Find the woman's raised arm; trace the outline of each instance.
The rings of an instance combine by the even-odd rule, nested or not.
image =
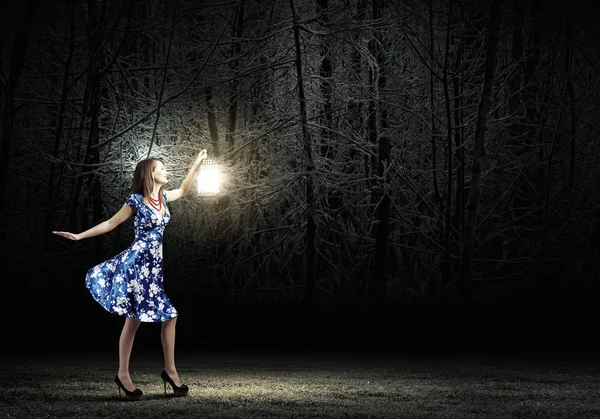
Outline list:
[[[185,196],[189,191],[192,185],[194,180],[194,176],[199,167],[201,163],[207,156],[207,150],[203,148],[199,153],[195,161],[182,182],[179,188],[165,191],[167,195],[167,201],[173,201]]]

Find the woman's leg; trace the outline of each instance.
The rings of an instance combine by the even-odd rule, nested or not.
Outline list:
[[[118,376],[126,389],[132,392],[135,388],[132,382],[129,371],[129,362],[134,339],[137,330],[140,324],[140,322],[133,318],[127,317],[119,339],[119,367]]]
[[[163,322],[161,328],[161,338],[164,356],[164,369],[174,382],[177,387],[181,385],[175,365],[174,348],[175,350],[175,334],[177,317]]]

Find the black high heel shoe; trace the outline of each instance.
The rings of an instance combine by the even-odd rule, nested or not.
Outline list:
[[[165,393],[166,396],[166,383],[168,382],[172,388],[174,392],[174,396],[184,396],[188,394],[189,389],[187,385],[183,384],[180,386],[176,386],[174,382],[166,372],[167,371],[163,370],[160,375],[163,381]]]
[[[120,397],[121,389],[124,391],[125,395],[128,400],[140,400],[143,394],[142,390],[141,390],[137,388],[133,391],[130,391],[125,388],[118,376],[117,374],[115,377],[115,383],[116,383],[119,390],[119,395]]]

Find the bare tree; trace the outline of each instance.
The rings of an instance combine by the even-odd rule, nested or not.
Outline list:
[[[170,266],[179,265],[186,285],[199,294],[237,301],[278,302],[300,301],[351,305],[362,308],[395,297],[405,305],[457,295],[453,280],[460,270],[463,283],[484,278],[514,284],[540,260],[540,277],[557,268],[593,273],[600,234],[592,234],[597,216],[596,168],[597,88],[597,26],[580,15],[570,23],[551,5],[536,0],[504,2],[500,12],[513,17],[500,25],[493,78],[490,66],[490,4],[469,0],[454,1],[308,0],[262,2],[247,0],[240,2],[93,2],[82,8],[63,5],[32,16],[34,26],[26,55],[11,40],[23,42],[24,34],[4,37],[2,58],[17,75],[19,56],[24,60],[12,104],[15,115],[8,113],[8,89],[2,89],[3,147],[12,142],[0,161],[7,163],[3,199],[10,198],[11,229],[20,229],[30,242],[17,248],[35,247],[50,224],[65,224],[70,216],[74,228],[94,223],[121,203],[136,161],[150,153],[162,155],[175,179],[187,169],[195,149],[208,146],[223,170],[222,201],[190,198],[172,203],[179,216],[166,237],[179,251],[166,255]],[[119,243],[105,240],[115,250],[129,237],[126,225],[116,233]],[[97,258],[88,243],[78,243],[76,250],[88,258]],[[542,228],[545,233],[544,254],[536,253]],[[64,243],[49,251],[69,251]],[[572,262],[560,261],[562,253],[570,255]]]
[[[374,299],[374,306],[380,308],[384,307],[387,276],[388,241],[390,232],[390,224],[391,202],[389,190],[389,168],[391,160],[392,139],[387,131],[389,127],[388,115],[384,105],[380,99],[381,92],[386,88],[386,62],[384,52],[385,43],[381,31],[376,31],[370,44],[370,49],[376,64],[371,72],[371,76],[373,88],[373,98],[369,103],[369,139],[377,144],[377,154],[376,167],[371,168],[372,173],[378,173],[372,178],[379,179],[372,192],[376,210],[374,231],[375,231],[374,267],[369,290]],[[375,22],[381,19],[383,2],[379,0],[372,0],[372,17]]]
[[[314,194],[313,179],[314,163],[313,159],[311,134],[309,129],[307,117],[307,109],[302,68],[302,51],[300,43],[300,28],[294,4],[294,0],[290,0],[290,5],[292,13],[296,62],[296,67],[300,120],[304,152],[303,157],[306,172],[304,176],[306,188],[306,207],[305,211],[306,215],[306,290],[305,304],[309,306],[314,305],[315,281],[315,235],[316,225],[314,217]]]
[[[483,161],[485,154],[485,135],[490,101],[496,68],[497,38],[497,33],[500,20],[500,0],[491,0],[488,18],[484,82],[480,98],[475,135],[475,141],[471,171],[471,176],[464,237],[462,250],[461,283],[463,298],[467,301],[471,299],[472,278],[471,263],[473,256],[473,248],[477,226],[476,220],[478,215],[479,203],[481,192],[480,186],[482,174]]]
[[[245,0],[240,0],[236,6],[235,11],[235,18],[233,28],[233,35],[231,51],[231,66],[232,74],[231,89],[229,97],[228,112],[228,126],[226,134],[226,141],[229,148],[233,150],[235,143],[234,137],[237,125],[239,93],[238,91],[239,81],[239,77],[237,73],[239,62],[239,55],[241,51],[241,45],[240,41],[243,34],[244,20]]]
[[[9,65],[9,72],[0,90],[0,100],[3,118],[2,125],[2,137],[0,163],[0,175],[2,179],[0,181],[0,243],[4,244],[7,226],[8,206],[7,200],[8,194],[8,182],[9,168],[11,164],[12,145],[14,121],[17,110],[15,104],[15,98],[16,92],[25,63],[28,51],[30,33],[34,18],[36,0],[27,0],[22,7],[22,17],[13,46],[12,55]]]

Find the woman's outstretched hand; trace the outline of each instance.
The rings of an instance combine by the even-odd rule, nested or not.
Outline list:
[[[199,153],[196,160],[196,164],[200,164],[207,156],[207,151],[206,149],[202,149]]]
[[[58,235],[65,238],[76,241],[81,239],[80,238],[79,235],[68,232],[60,231],[53,231],[53,234]]]

